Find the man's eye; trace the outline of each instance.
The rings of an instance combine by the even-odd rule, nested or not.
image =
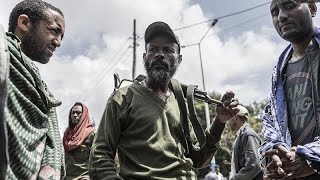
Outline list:
[[[156,52],[158,50],[155,48],[149,48],[149,52]]]
[[[170,48],[166,48],[165,51],[167,53],[173,53],[174,51],[174,50]]]
[[[272,17],[274,17],[278,16],[279,13],[280,12],[275,10],[271,12]]]
[[[59,32],[55,29],[50,29],[50,33],[53,35],[57,35],[58,33]]]

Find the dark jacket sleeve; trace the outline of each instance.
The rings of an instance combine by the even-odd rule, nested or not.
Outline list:
[[[245,166],[238,171],[235,176],[231,177],[230,180],[235,180],[252,179],[252,178],[257,176],[261,171],[260,160],[258,150],[260,140],[256,137],[252,135],[244,135],[241,141],[244,146],[244,150]]]
[[[207,129],[205,130],[206,136],[206,145],[199,151],[191,150],[190,157],[193,161],[195,169],[196,168],[200,168],[205,166],[209,164],[215,154],[219,148],[220,146],[220,142],[221,136],[225,127],[225,124],[218,121],[214,121],[212,125]]]
[[[95,140],[93,143],[90,155],[89,162],[89,171],[90,179],[95,180],[117,179],[121,179],[116,170],[115,161],[115,156],[117,151],[120,134],[121,126],[121,114],[119,106],[115,101],[109,100],[99,126],[96,136]]]

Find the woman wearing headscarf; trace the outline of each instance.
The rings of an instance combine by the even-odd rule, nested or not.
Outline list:
[[[65,151],[66,171],[66,180],[76,179],[79,180],[84,180],[89,179],[88,170],[89,160],[89,156],[91,148],[92,143],[95,135],[94,128],[89,116],[88,109],[83,103],[77,102],[71,109],[69,115],[69,126],[64,133],[63,142],[64,147]]]

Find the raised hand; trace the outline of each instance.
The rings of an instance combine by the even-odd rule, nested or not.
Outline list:
[[[235,95],[232,91],[228,91],[222,96],[221,101],[222,103],[223,101],[223,105],[219,105],[216,107],[217,117],[216,115],[216,120],[221,121],[219,122],[225,123],[234,116],[238,113],[239,109],[237,108],[238,102],[234,97]]]

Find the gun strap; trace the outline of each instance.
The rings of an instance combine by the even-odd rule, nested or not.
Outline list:
[[[199,146],[196,146],[192,144],[194,150],[199,151],[206,143],[206,137],[203,129],[199,122],[196,111],[195,106],[194,99],[194,94],[196,86],[192,85],[189,85],[187,88],[187,92],[186,94],[188,107],[189,111],[190,119],[191,122],[195,133],[198,141],[199,142]]]
[[[176,80],[175,79],[171,79],[171,83],[170,84],[172,87],[173,92],[176,97],[180,111],[180,116],[182,121],[182,125],[185,137],[186,137],[186,153],[187,155],[190,153],[190,149],[189,148],[193,145],[191,145],[192,143],[190,137],[190,132],[188,120],[188,112],[183,93],[180,83]]]
[[[197,86],[188,86],[186,95],[187,97],[187,102],[189,110],[189,114],[188,116],[188,111],[184,95],[180,84],[177,80],[173,79],[171,79],[171,84],[174,95],[175,94],[181,114],[182,120],[182,124],[187,143],[187,154],[189,154],[190,150],[189,148],[192,147],[193,150],[198,151],[205,145],[206,141],[206,137],[203,129],[198,120],[194,104],[194,90]],[[191,141],[190,137],[189,118],[190,117],[191,124],[195,133],[197,139],[199,143],[198,147],[194,145]]]

